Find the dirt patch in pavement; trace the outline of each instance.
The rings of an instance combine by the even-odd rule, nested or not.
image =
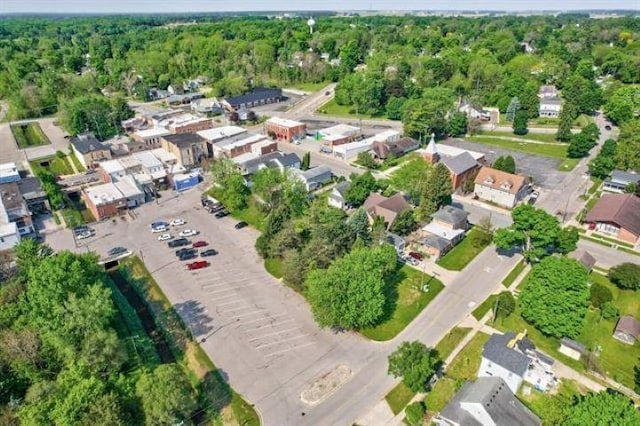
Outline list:
[[[302,391],[301,396],[301,400],[305,403],[311,405],[317,404],[325,399],[337,390],[342,385],[350,379],[352,375],[352,371],[347,365],[341,364],[330,371],[323,374],[314,381],[309,388]]]

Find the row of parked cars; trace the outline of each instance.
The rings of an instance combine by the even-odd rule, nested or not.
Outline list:
[[[184,225],[187,223],[182,219],[175,219],[170,222],[160,221],[151,223],[151,232],[163,232],[157,239],[160,241],[167,241],[168,248],[179,248],[174,252],[180,261],[186,261],[195,259],[199,257],[207,257],[219,254],[215,249],[211,248],[198,252],[199,248],[208,247],[209,243],[203,240],[192,242],[186,237],[195,236],[199,234],[197,230],[189,229],[185,229],[179,232],[178,238],[174,238],[170,232],[164,232],[168,230],[172,227]],[[207,267],[210,263],[205,260],[197,260],[197,261],[186,264],[186,268],[190,270],[195,270]]]
[[[408,263],[414,266],[418,265],[423,259],[424,261],[424,256],[420,253],[412,251],[405,255],[398,256],[398,261],[402,263]]]

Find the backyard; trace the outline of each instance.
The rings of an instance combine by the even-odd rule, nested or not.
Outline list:
[[[367,114],[361,112],[357,114],[353,106],[349,105],[338,105],[334,98],[329,101],[318,108],[317,113],[325,115],[342,117],[367,119],[376,118],[373,115]]]
[[[436,263],[446,269],[454,271],[460,271],[478,255],[485,248],[491,243],[491,236],[487,234],[484,230],[475,227],[469,230],[463,240],[456,245],[451,251],[437,261]]]
[[[37,122],[32,122],[27,124],[17,124],[11,125],[11,130],[20,149],[50,144],[49,140],[42,130]]]
[[[40,159],[32,161],[29,163],[33,172],[37,175],[39,171],[47,171],[57,177],[57,176],[74,174],[74,170],[69,162],[68,156],[60,153],[55,156]]]
[[[324,82],[312,83],[298,83],[293,86],[294,89],[303,91],[308,92],[316,92],[322,89],[330,84],[330,82],[322,81]]]
[[[444,286],[439,280],[406,265],[402,265],[387,281],[386,291],[387,301],[385,308],[385,317],[379,325],[361,330],[361,334],[374,341],[384,341],[392,339],[399,333],[437,296]],[[428,285],[428,291],[421,290]]]
[[[633,346],[622,343],[612,337],[617,320],[606,320],[601,318],[598,310],[590,309],[587,314],[581,334],[576,339],[589,349],[599,354],[596,359],[601,371],[613,379],[628,387],[634,388],[634,369],[640,358],[640,343],[636,342]],[[498,320],[494,326],[503,331],[521,331],[526,329],[528,337],[542,350],[557,358],[578,371],[586,371],[584,363],[569,358],[558,352],[559,340],[553,337],[545,336],[522,318],[520,314],[520,308],[516,307],[516,311],[506,318]],[[590,281],[603,284],[610,290],[621,315],[636,315],[640,309],[640,295],[633,291],[619,289],[614,285],[603,275],[593,271],[590,276]]]

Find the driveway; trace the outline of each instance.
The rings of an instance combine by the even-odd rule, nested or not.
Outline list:
[[[545,189],[554,189],[561,185],[567,173],[558,171],[557,168],[560,163],[559,159],[534,155],[476,143],[465,140],[457,139],[451,139],[439,143],[483,153],[489,163],[493,163],[495,159],[500,156],[511,155],[515,160],[518,173],[522,173],[529,176],[533,176],[534,184]]]

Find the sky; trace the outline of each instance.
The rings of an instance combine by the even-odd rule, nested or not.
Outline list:
[[[534,10],[576,10],[599,9],[625,9],[640,10],[640,0],[475,0],[300,0],[93,0],[0,0],[0,14],[7,13],[145,13],[239,11],[282,10],[489,10],[527,11]]]

